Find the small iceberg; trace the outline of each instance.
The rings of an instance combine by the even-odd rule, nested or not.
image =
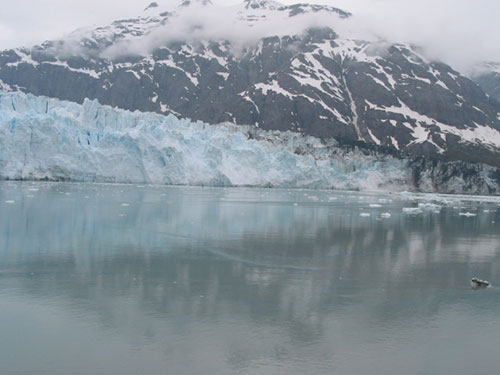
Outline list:
[[[473,277],[471,280],[471,286],[473,289],[484,288],[491,286],[491,283],[485,280],[482,280],[476,277]]]
[[[459,213],[459,216],[470,217],[474,217],[477,215],[474,213],[468,212],[462,213],[463,212]]]
[[[437,211],[441,211],[442,207],[442,206],[437,204],[431,203],[419,203],[417,207],[423,210],[427,210],[436,212]]]
[[[383,213],[381,215],[382,218],[390,218],[391,216],[391,214],[387,212]]]
[[[372,215],[369,213],[361,213],[360,216],[363,217],[369,217]]]
[[[416,207],[405,207],[402,209],[405,214],[414,215],[422,214],[423,212],[420,208]]]

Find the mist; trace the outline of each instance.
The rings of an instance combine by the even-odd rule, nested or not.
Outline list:
[[[336,13],[325,11],[296,16],[290,19],[287,12],[272,12],[266,13],[266,18],[258,20],[252,23],[242,19],[238,12],[242,10],[242,6],[211,6],[207,7],[192,5],[190,7],[180,10],[175,16],[171,16],[166,24],[158,27],[142,37],[117,43],[104,51],[103,57],[114,58],[124,55],[148,55],[158,48],[167,45],[172,42],[186,41],[192,43],[207,41],[218,41],[222,40],[230,42],[233,49],[233,53],[237,53],[245,47],[255,45],[263,38],[273,36],[300,35],[309,28],[326,27],[331,27],[341,22],[341,17]]]
[[[236,46],[252,43],[263,37],[272,35],[299,34],[309,27],[329,26],[342,37],[366,40],[411,44],[421,47],[427,58],[442,61],[461,71],[468,71],[476,64],[483,61],[500,61],[499,37],[500,27],[496,19],[500,11],[500,3],[496,0],[477,0],[473,4],[468,0],[422,0],[418,1],[402,0],[335,0],[300,1],[335,6],[354,14],[348,20],[322,13],[294,18],[292,23],[282,17],[274,17],[268,22],[260,22],[252,27],[234,21],[234,4],[241,4],[243,0],[212,0],[214,7],[202,8],[193,8],[172,19],[167,26],[159,28],[140,40],[127,43],[120,43],[105,52],[105,56],[115,56],[123,53],[146,54],[170,41],[210,39],[226,39]],[[57,39],[79,27],[93,25],[105,25],[115,20],[141,15],[150,1],[139,2],[135,0],[109,0],[105,2],[94,0],[75,0],[71,2],[60,0],[48,0],[43,3],[33,0],[27,0],[11,4],[0,14],[0,49],[10,48],[42,42],[47,39]],[[175,9],[181,0],[157,0],[162,5]],[[299,2],[291,0],[281,0],[287,4]]]
[[[340,0],[337,5],[353,12],[355,15],[339,26],[336,31],[346,37],[371,40],[380,39],[393,43],[402,43],[416,45],[422,48],[427,58],[442,61],[451,65],[458,70],[466,71],[476,64],[483,61],[500,61],[500,25],[497,20],[500,9],[500,3],[496,0],[478,0],[474,2],[463,0],[421,0],[417,1],[377,0],[364,1],[360,0]]]

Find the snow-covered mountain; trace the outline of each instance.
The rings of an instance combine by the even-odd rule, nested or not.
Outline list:
[[[252,125],[265,130],[289,130],[317,137],[334,139],[342,144],[374,146],[385,152],[444,160],[459,160],[500,166],[500,104],[470,79],[442,63],[430,61],[414,46],[392,44],[382,41],[347,40],[335,31],[351,14],[333,7],[305,4],[286,6],[270,0],[246,0],[237,6],[221,7],[208,0],[185,0],[177,7],[168,10],[159,2],[151,3],[138,18],[113,22],[110,26],[80,30],[60,40],[47,42],[39,46],[0,52],[0,84],[4,90],[17,90],[82,103],[88,98],[120,108],[170,114],[214,124],[226,122],[242,125]]]
[[[500,192],[500,171],[494,167],[468,164],[461,162],[448,163],[427,161],[423,158],[402,158],[355,147],[343,147],[333,140],[325,140],[292,132],[265,131],[249,126],[238,126],[231,124],[212,125],[151,113],[132,112],[101,105],[96,101],[85,100],[83,105],[20,93],[0,93],[0,179],[20,179],[113,182],[223,186],[261,186],[395,191],[416,190],[431,192],[494,194]]]

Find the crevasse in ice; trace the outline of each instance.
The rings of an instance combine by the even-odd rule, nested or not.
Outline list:
[[[368,156],[356,151],[334,151],[316,138],[302,136],[296,133],[265,132],[250,128],[232,125],[214,125],[150,113],[132,112],[101,105],[96,101],[86,100],[83,105],[16,92],[12,93],[0,93],[0,179],[38,179],[84,181],[220,186],[261,186],[380,190],[397,187],[401,191],[408,187],[408,169],[404,161],[389,157]]]

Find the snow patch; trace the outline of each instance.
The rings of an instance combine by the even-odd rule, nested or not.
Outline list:
[[[201,54],[200,55],[205,58],[211,60],[213,59],[217,61],[220,66],[226,69],[228,69],[228,61],[223,57],[217,55],[212,51],[208,45],[205,46],[206,50]]]
[[[369,128],[367,128],[369,134],[372,139],[375,143],[375,144],[380,145],[381,145],[381,143],[379,139],[375,136]]]
[[[474,143],[478,143],[491,146],[495,148],[500,148],[500,132],[492,127],[484,126],[475,123],[475,127],[469,127],[465,129],[459,129],[453,126],[445,124],[411,109],[404,103],[399,100],[399,106],[395,106],[387,107],[379,106],[368,101],[366,101],[370,109],[384,111],[391,113],[403,115],[405,118],[415,120],[416,125],[404,124],[412,131],[412,135],[414,139],[410,144],[416,144],[428,142],[434,145],[438,150],[438,152],[445,152],[441,147],[433,142],[431,136],[431,130],[428,126],[435,126],[439,127],[442,133],[454,134],[460,138],[462,142]]]
[[[16,67],[21,64],[29,64],[34,66],[38,66],[39,64],[38,62],[32,59],[31,54],[22,49],[14,49],[15,52],[20,58],[21,59],[15,62],[5,64],[10,67]]]
[[[98,74],[95,70],[82,68],[77,69],[77,68],[70,67],[67,62],[58,60],[54,62],[44,62],[41,64],[45,65],[60,66],[70,71],[87,75],[93,78],[98,79],[100,78],[100,74]]]
[[[398,150],[400,150],[399,142],[392,136],[390,136],[389,139],[391,140],[391,144]]]
[[[222,76],[225,81],[227,81],[228,78],[230,74],[226,72],[217,72],[218,75]]]
[[[157,63],[155,64],[166,65],[172,68],[180,71],[191,81],[194,86],[198,86],[199,82],[197,78],[193,76],[193,75],[177,65],[173,60],[169,59],[165,60],[161,60],[155,62]]]
[[[126,72],[131,73],[134,75],[137,80],[140,80],[141,78],[140,76],[136,71],[132,70],[126,70]]]
[[[0,91],[8,92],[13,91],[10,85],[9,85],[5,83],[1,80],[0,81]]]

